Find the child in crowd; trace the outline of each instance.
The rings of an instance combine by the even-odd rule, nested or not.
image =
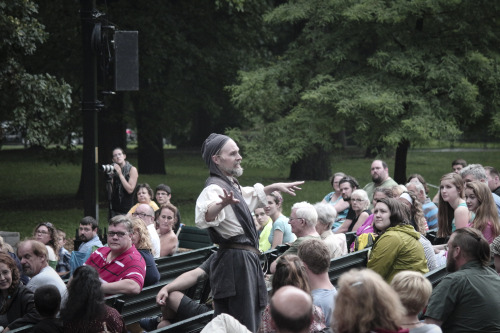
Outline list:
[[[57,236],[58,244],[60,248],[58,254],[59,259],[56,266],[56,270],[63,279],[69,278],[69,274],[71,270],[70,267],[70,263],[71,253],[64,247],[66,243],[66,234],[62,229],[57,229]]]
[[[54,333],[63,332],[63,325],[59,318],[55,318],[59,311],[61,300],[61,296],[59,291],[54,285],[45,285],[36,289],[34,296],[34,302],[37,310],[42,318],[42,320],[34,326],[33,331],[35,333]]]

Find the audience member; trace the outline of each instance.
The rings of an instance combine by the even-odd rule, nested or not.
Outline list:
[[[414,230],[409,221],[409,209],[404,204],[393,198],[385,198],[378,201],[375,206],[374,217],[374,228],[380,235],[373,246],[367,266],[382,276],[387,282],[391,281],[395,274],[403,270],[411,270],[423,273],[428,273],[428,269],[423,247],[419,241],[420,234]]]
[[[25,285],[29,282],[29,277],[23,273],[22,265],[21,265],[20,261],[11,245],[5,242],[2,236],[0,236],[0,252],[2,252],[8,254],[15,262],[18,269],[20,273],[20,281]]]
[[[136,203],[128,212],[129,215],[134,213],[138,207],[142,204],[144,204],[148,205],[155,211],[159,209],[158,205],[152,200],[153,196],[153,191],[151,187],[146,183],[142,184],[138,184],[135,190],[136,196]]]
[[[406,205],[410,210],[410,222],[416,231],[420,233],[419,242],[422,244],[427,262],[428,269],[430,271],[438,267],[438,264],[435,256],[435,252],[431,243],[425,236],[427,232],[427,226],[420,202],[418,201],[416,196],[414,192],[408,191],[410,192],[405,192],[397,199]]]
[[[286,216],[282,214],[282,208],[283,198],[279,192],[275,191],[266,196],[267,204],[265,207],[265,211],[268,216],[272,219],[272,228],[268,240],[271,245],[271,249],[275,248],[279,245],[292,242],[295,240],[295,236],[292,232],[291,226],[288,222],[289,220]]]
[[[160,278],[160,274],[156,265],[156,263],[152,254],[152,245],[149,233],[144,224],[142,220],[138,218],[133,218],[132,221],[133,228],[133,232],[131,236],[132,242],[145,261],[146,267],[146,271],[144,279],[144,287],[156,284]]]
[[[260,184],[256,184],[252,187],[242,187],[236,179],[244,173],[240,164],[242,159],[237,144],[230,138],[224,135],[212,133],[205,141],[202,146],[202,156],[211,173],[205,184],[205,187],[197,199],[195,210],[195,224],[201,228],[208,228],[211,239],[213,243],[219,244],[219,249],[212,264],[210,275],[210,279],[214,300],[214,314],[229,313],[252,331],[256,331],[259,326],[261,309],[266,305],[267,290],[265,286],[264,275],[259,261],[258,240],[251,212],[256,208],[265,204],[265,196],[275,191],[279,191],[293,195],[303,182],[281,183],[272,184],[265,187]]]
[[[57,254],[59,250],[56,227],[54,227],[52,223],[48,222],[38,223],[33,232],[33,239],[38,241],[44,244],[47,248],[48,256],[48,260],[51,267],[55,269],[58,259]]]
[[[402,304],[406,310],[406,314],[403,318],[402,323],[402,327],[410,330],[410,333],[443,333],[440,327],[434,324],[425,324],[418,319],[418,315],[422,312],[427,305],[432,292],[432,285],[428,279],[420,273],[411,271],[402,271],[395,275],[391,283],[391,286],[396,292],[398,294]]]
[[[303,333],[310,332],[310,324],[313,320],[313,316],[311,296],[302,290],[293,286],[285,286],[276,291],[270,302],[271,325],[275,330],[276,332],[285,333]]]
[[[43,319],[33,327],[33,333],[63,333],[63,325],[60,319],[56,317],[59,311],[61,303],[61,297],[57,288],[52,285],[46,285],[38,288],[34,294],[34,301],[36,309],[42,318]]]
[[[474,220],[467,226],[475,228],[481,232],[490,245],[496,237],[500,235],[500,227],[499,216],[489,188],[485,183],[475,181],[465,183],[465,193],[466,203],[469,210],[474,213]]]
[[[493,259],[495,269],[499,275],[500,273],[500,236],[497,236],[494,241],[490,244],[490,248]]]
[[[110,295],[121,293],[126,294],[139,294],[144,284],[146,265],[144,259],[132,243],[132,235],[133,231],[131,219],[127,216],[122,215],[118,215],[109,220],[108,233],[108,246],[100,248],[93,252],[85,264],[96,268],[102,281],[101,288],[105,294]]]
[[[326,203],[331,205],[335,208],[337,215],[335,222],[333,224],[333,229],[336,229],[341,226],[345,219],[347,215],[350,206],[349,203],[343,200],[339,184],[340,180],[346,176],[343,172],[336,172],[330,179],[330,183],[334,191],[326,195],[322,201],[322,203]]]
[[[71,269],[70,264],[71,253],[64,247],[66,242],[66,234],[62,229],[57,229],[57,233],[59,250],[58,256],[59,260],[58,260],[56,268],[56,272],[63,278],[69,278],[69,274]]]
[[[467,162],[463,159],[457,159],[453,161],[452,161],[451,165],[452,165],[453,172],[460,174],[461,170],[466,167],[467,167]]]
[[[44,285],[54,285],[59,291],[63,300],[66,296],[66,286],[61,278],[52,267],[49,266],[47,258],[48,255],[46,246],[41,242],[34,240],[27,240],[19,243],[17,251],[25,274],[31,278],[27,285],[27,288],[34,292],[40,287]]]
[[[330,266],[330,258],[328,249],[322,241],[314,239],[310,239],[303,242],[299,247],[298,252],[298,257],[303,261],[308,278],[314,305],[319,306],[322,310],[325,317],[325,322],[327,326],[330,326],[333,310],[335,305],[334,300],[337,292],[330,280],[328,273]]]
[[[424,215],[427,225],[429,229],[433,229],[437,228],[438,220],[438,207],[427,197],[424,185],[416,178],[412,178],[406,185],[407,189],[412,192],[416,195],[417,199],[421,204]]]
[[[103,245],[97,234],[98,230],[98,223],[95,218],[91,216],[87,216],[82,218],[80,222],[79,229],[79,238],[84,242],[79,245],[78,251],[86,253],[93,250],[94,247],[101,248]]]
[[[455,231],[451,236],[448,242],[448,251],[446,268],[449,274],[445,276],[433,291],[425,314],[426,322],[436,324],[441,327],[444,332],[500,332],[500,327],[499,315],[500,311],[500,297],[497,296],[500,289],[500,277],[490,266],[490,248],[487,241],[478,230],[471,228],[462,228]]]
[[[61,309],[61,317],[63,320],[64,332],[81,333],[98,332],[109,331],[107,332],[128,333],[124,322],[117,310],[106,305],[104,301],[104,296],[99,275],[95,268],[90,266],[82,266],[76,269],[68,285],[68,299]],[[119,218],[121,216],[115,216],[113,219]]]
[[[162,315],[141,319],[140,324],[143,329],[150,331],[168,326],[172,323],[190,318],[194,316],[213,310],[211,306],[205,304],[206,299],[202,299],[198,302],[183,294],[184,291],[194,286],[200,281],[205,280],[205,285],[201,293],[202,297],[210,289],[209,276],[211,263],[216,254],[213,254],[198,267],[182,274],[173,281],[165,285],[159,292],[156,297],[156,302],[161,308]]]
[[[407,190],[406,186],[399,184],[397,185],[391,187],[391,188],[393,192],[394,197],[397,198],[402,194],[405,192],[407,192]]]
[[[131,215],[134,217],[140,218],[143,222],[148,230],[153,248],[152,249],[153,256],[158,259],[161,255],[161,244],[160,239],[155,227],[155,212],[152,207],[143,203],[136,207],[136,211]]]
[[[307,296],[311,296],[311,291],[305,267],[297,255],[284,255],[277,259],[276,260],[277,264],[275,273],[272,278],[272,300],[275,294],[282,288],[286,286],[293,286],[305,292]],[[321,307],[315,305],[310,308],[314,320],[308,321],[309,325],[309,329],[308,332],[316,332],[326,327],[325,324],[325,317]],[[275,328],[272,325],[271,303],[269,303],[262,314],[262,323],[258,332],[265,333],[276,332]]]
[[[351,246],[351,251],[357,251],[373,245],[373,243],[378,235],[374,232],[373,223],[374,215],[373,212],[357,230],[355,242]],[[375,205],[377,201],[383,198],[393,198],[393,193],[391,189],[382,187],[377,187],[375,190],[373,195],[372,206],[376,206]]]
[[[333,314],[332,327],[335,333],[359,333],[363,332],[386,333],[399,333],[408,332],[408,330],[400,328],[401,320],[405,314],[405,310],[395,291],[377,274],[371,270],[367,269],[359,270],[353,269],[348,272],[341,275],[338,282],[338,292],[335,301],[335,308]]]
[[[332,226],[336,216],[336,211],[333,206],[323,202],[321,203],[316,203],[314,207],[318,215],[318,221],[315,227],[316,230],[325,244],[328,248],[330,255],[331,259],[347,254],[347,246],[346,237],[344,233],[336,234],[332,233]]]
[[[258,232],[259,242],[259,251],[264,252],[271,248],[271,244],[269,241],[269,237],[273,226],[273,222],[271,218],[267,215],[264,208],[258,208],[254,210],[254,215],[256,222],[256,227]]]
[[[176,223],[177,214],[177,208],[170,203],[162,205],[160,209],[155,212],[156,221],[159,226],[157,233],[157,236],[159,233],[160,247],[160,256],[166,256],[174,254],[177,250],[178,246],[178,236],[174,233],[173,228]]]
[[[126,160],[126,153],[122,148],[116,147],[112,153],[112,158],[114,165],[114,171],[110,174],[111,178],[111,187],[108,191],[108,194],[111,193],[110,197],[111,197],[110,209],[111,217],[118,215],[126,214],[133,205],[134,192],[138,178],[138,170]]]
[[[223,312],[214,318],[202,329],[201,333],[252,333],[235,318]]]
[[[6,331],[15,329],[27,325],[36,323],[41,319],[35,307],[32,291],[20,282],[20,273],[14,260],[7,253],[0,253],[0,273],[1,277],[0,290],[0,300],[2,305],[0,311],[0,325],[7,329]]]
[[[465,167],[467,166],[467,164],[465,160],[461,159],[456,159],[451,163],[452,167],[452,172],[460,175],[461,170]],[[439,202],[439,199],[440,191],[438,191],[434,197],[432,201],[436,204],[440,203]]]
[[[292,207],[289,223],[292,227],[292,231],[298,238],[291,244],[290,248],[285,251],[282,255],[291,254],[297,254],[299,245],[305,240],[314,238],[321,239],[315,228],[318,216],[314,206],[306,202],[297,202]],[[270,272],[274,273],[277,262],[277,259],[270,265]]]
[[[165,204],[170,203],[171,197],[171,193],[172,193],[171,189],[168,185],[162,184],[160,184],[156,187],[155,192],[155,197],[159,207],[163,206]],[[181,217],[179,209],[177,209],[176,218],[176,222],[173,228],[174,233],[177,235],[179,230],[181,226]],[[156,227],[159,228],[158,224]]]
[[[496,169],[494,167],[488,166],[484,166],[485,172],[487,177],[488,187],[490,188],[491,192],[499,196],[500,196],[500,172]]]
[[[337,233],[343,233],[347,232],[356,231],[364,223],[371,213],[370,209],[368,209],[370,205],[370,201],[368,198],[367,194],[364,190],[358,189],[352,192],[350,201],[351,209],[354,213],[351,217],[351,219],[346,219],[344,223],[340,227],[337,231]]]
[[[367,192],[368,200],[371,201],[373,200],[373,194],[376,187],[389,187],[389,188],[393,186],[398,185],[389,175],[389,171],[388,166],[386,162],[381,160],[374,160],[371,165],[371,169],[370,171],[372,179],[372,182],[367,184],[363,189]],[[374,208],[370,206],[370,210]]]
[[[469,220],[469,212],[463,198],[464,196],[464,183],[461,176],[456,173],[448,173],[441,178],[440,187],[438,222],[438,226],[437,237],[441,238],[446,240],[455,229],[467,227]]]
[[[462,169],[460,174],[462,178],[465,183],[473,181],[479,181],[488,185],[487,176],[484,168],[479,164],[471,164],[466,167]],[[495,193],[491,192],[491,193],[499,215],[500,215],[500,196],[496,195]]]
[[[359,189],[359,185],[357,181],[353,177],[347,176],[339,180],[339,187],[342,197],[345,202],[349,204],[349,208],[345,219],[341,226],[333,230],[335,233],[339,233],[339,229],[345,224],[351,226],[352,220],[356,218],[356,214],[352,208],[351,199],[352,194],[355,190]]]

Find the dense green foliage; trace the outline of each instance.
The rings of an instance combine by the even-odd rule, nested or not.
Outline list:
[[[37,12],[37,6],[34,1],[0,1],[0,29],[2,36],[0,43],[0,121],[10,121],[11,127],[23,133],[25,139],[32,145],[46,146],[51,143],[60,143],[67,133],[63,128],[65,123],[71,103],[71,87],[63,81],[47,73],[30,71],[26,69],[26,56],[34,55],[39,44],[43,43],[47,37],[44,27],[36,18]]]
[[[239,83],[230,87],[234,102],[254,125],[244,130],[236,128],[230,133],[241,140],[252,165],[288,165],[306,156],[318,145],[328,152],[339,143],[337,134],[345,129],[355,143],[376,153],[394,150],[400,141],[418,145],[433,139],[452,139],[460,135],[465,127],[480,119],[479,129],[490,135],[498,135],[500,113],[499,86],[500,26],[497,18],[500,11],[500,3],[481,0],[377,0],[373,1],[351,0],[292,0],[281,5],[265,16],[267,24],[291,32],[284,38],[285,50],[264,66],[240,72]]]

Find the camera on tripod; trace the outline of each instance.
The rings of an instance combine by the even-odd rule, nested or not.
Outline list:
[[[114,166],[113,164],[109,164],[107,165],[103,165],[101,166],[101,170],[106,173],[110,173],[114,172]]]

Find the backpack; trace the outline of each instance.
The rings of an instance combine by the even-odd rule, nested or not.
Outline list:
[[[354,251],[358,251],[369,247],[372,247],[377,237],[378,236],[374,233],[365,233],[358,236],[356,236],[354,243]]]

